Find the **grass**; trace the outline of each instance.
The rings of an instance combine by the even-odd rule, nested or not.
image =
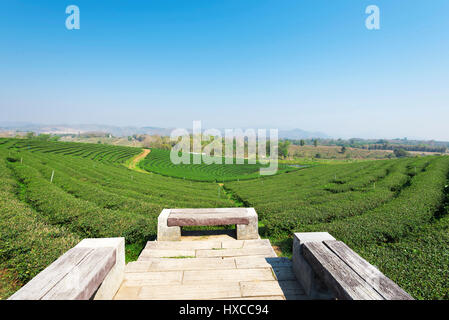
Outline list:
[[[0,300],[5,299],[6,299],[19,289],[22,285],[17,276],[14,272],[8,269],[0,269]]]
[[[143,240],[142,242],[140,242],[128,244],[125,245],[125,261],[126,263],[130,262],[135,261],[137,260],[140,254],[144,248],[146,244]]]

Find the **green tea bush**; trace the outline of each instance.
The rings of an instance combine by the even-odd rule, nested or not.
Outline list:
[[[154,238],[156,234],[156,226],[154,220],[143,216],[132,214],[127,212],[117,211],[101,208],[90,202],[76,198],[69,194],[63,191],[43,177],[37,170],[27,165],[18,163],[10,164],[17,177],[24,186],[24,196],[27,202],[39,212],[49,223],[64,226],[72,232],[82,237],[116,237],[125,235],[125,229],[127,234],[133,236],[126,239],[128,243]]]
[[[197,181],[220,182],[238,180],[256,179],[260,177],[260,168],[265,166],[259,163],[255,164],[248,164],[248,160],[244,158],[244,164],[225,164],[225,157],[221,158],[222,164],[193,164],[193,154],[190,154],[190,164],[173,164],[170,159],[170,150],[155,149],[153,148],[146,158],[139,164],[142,169],[152,172],[171,177],[175,177]],[[278,173],[293,171],[298,169],[284,165],[279,165]]]
[[[66,142],[60,142],[42,141],[31,139],[11,139],[12,144],[8,147],[11,149],[33,152],[38,152],[54,154],[59,154],[79,157],[111,163],[121,163],[130,158],[141,153],[142,149],[138,148],[121,146],[103,145],[82,143]]]
[[[54,226],[42,219],[39,214],[16,197],[16,193],[18,186],[12,178],[3,161],[0,164],[0,267],[12,270],[20,283],[25,283],[50,264],[66,251],[75,245],[80,241],[79,237],[70,232],[64,226]]]
[[[338,239],[344,242],[418,299],[449,299],[449,275],[449,243],[448,188],[449,157],[432,157],[409,158],[342,165],[314,167],[260,181],[228,182],[225,186],[240,197],[249,205],[255,207],[264,226],[261,231],[276,242],[291,248],[291,235],[295,232],[328,232]]]

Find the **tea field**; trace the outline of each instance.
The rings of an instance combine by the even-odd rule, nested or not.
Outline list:
[[[247,159],[243,159],[244,164],[235,165],[235,160],[233,165],[226,165],[224,156],[221,159],[222,164],[207,164],[203,163],[199,164],[193,164],[193,154],[189,154],[190,160],[190,164],[173,164],[170,159],[170,150],[153,149],[146,158],[139,164],[142,169],[152,172],[167,176],[197,181],[220,182],[251,179],[258,178],[259,174],[260,168],[268,165],[263,165],[259,163],[253,164],[249,164]],[[297,168],[291,166],[280,164],[277,174],[297,170]]]
[[[339,240],[344,242],[395,281],[416,298],[427,299],[449,299],[449,189],[448,185],[449,165],[449,157],[434,156],[428,157],[397,159],[328,166],[319,166],[258,181],[244,181],[225,184],[225,188],[237,195],[248,206],[254,206],[264,226],[262,234],[271,238],[273,243],[283,247],[285,252],[291,252],[291,236],[293,232],[327,231]]]
[[[141,173],[127,169],[122,163],[126,159],[142,152],[138,149],[86,144],[43,142],[19,140],[0,140],[0,184],[2,185],[0,203],[0,268],[3,279],[12,279],[9,283],[16,283],[15,289],[26,282],[82,238],[91,237],[109,237],[124,236],[127,242],[127,259],[135,259],[146,241],[156,239],[157,217],[163,208],[172,207],[225,207],[234,206],[234,202],[228,198],[217,184],[187,181],[154,174]],[[11,295],[12,291],[5,291],[2,298]]]
[[[157,217],[163,208],[254,206],[259,214],[261,236],[270,238],[273,244],[279,246],[287,257],[291,252],[292,232],[326,231],[346,243],[418,299],[449,299],[449,182],[449,157],[437,156],[357,162],[345,164],[323,165],[284,171],[275,176],[256,178],[259,168],[242,165],[215,167],[185,167],[177,171],[167,164],[166,155],[155,149],[139,164],[151,172],[138,172],[127,168],[124,164],[143,151],[139,148],[77,143],[49,142],[20,139],[0,139],[0,298],[6,298],[64,252],[85,237],[125,236],[127,260],[135,259],[145,242],[156,237]]]

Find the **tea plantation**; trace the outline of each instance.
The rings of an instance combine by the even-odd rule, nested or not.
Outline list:
[[[189,154],[190,160],[190,164],[173,164],[170,159],[170,150],[153,149],[146,158],[140,163],[140,167],[145,170],[167,176],[193,180],[196,181],[221,182],[237,180],[253,179],[259,177],[260,168],[269,165],[263,165],[259,163],[255,164],[249,164],[247,159],[243,159],[244,164],[234,165],[229,165],[225,164],[225,158],[221,157],[221,164],[216,163],[212,164],[193,164],[193,154]],[[297,168],[284,165],[279,165],[278,173],[288,172],[297,170]]]
[[[316,166],[256,179],[258,168],[245,165],[224,167],[184,167],[179,173],[166,163],[166,155],[155,149],[140,165],[156,173],[147,173],[130,170],[123,163],[142,152],[140,148],[121,147],[91,144],[52,142],[18,139],[0,139],[0,298],[6,298],[69,248],[85,237],[126,237],[127,260],[134,259],[145,242],[156,237],[157,216],[163,208],[254,206],[261,222],[260,233],[282,248],[285,255],[291,254],[292,233],[303,231],[326,231],[343,241],[418,299],[449,299],[449,197],[449,157],[435,156]],[[218,176],[226,182],[221,186],[215,182],[203,182],[191,180],[215,181]]]
[[[131,171],[121,164],[125,159],[124,152],[128,158],[140,153],[141,149],[85,144],[44,142],[20,140],[0,140],[0,181],[1,187],[0,212],[0,268],[3,279],[10,279],[11,289],[1,293],[3,298],[9,295],[21,285],[25,283],[83,237],[108,237],[125,236],[127,243],[127,259],[135,258],[146,241],[156,239],[157,217],[163,208],[172,207],[229,207],[234,205],[217,184],[186,181],[162,176]],[[0,287],[8,287],[2,283]]]
[[[255,207],[264,226],[264,233],[276,243],[291,251],[291,236],[293,232],[327,231],[339,240],[343,241],[377,267],[416,298],[429,299],[449,299],[449,189],[448,185],[449,165],[449,157],[434,156],[428,157],[388,160],[341,165],[315,167],[259,181],[243,181],[236,183],[229,183],[224,186],[242,199],[246,205]]]

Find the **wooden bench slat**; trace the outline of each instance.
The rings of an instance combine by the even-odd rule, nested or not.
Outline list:
[[[167,220],[167,227],[180,226],[214,226],[218,225],[249,224],[249,218],[247,214],[228,212],[222,213],[171,213]]]
[[[76,265],[92,252],[93,248],[72,248],[37,275],[18,291],[9,298],[12,300],[39,300],[46,294],[69,273],[71,272]]]
[[[324,241],[324,244],[341,259],[356,273],[378,292],[384,299],[393,300],[412,300],[413,298],[395,283],[372,265],[357,254],[344,243],[340,241]]]
[[[314,271],[334,293],[338,299],[357,300],[383,300],[384,298],[378,293],[325,245],[323,242],[308,242],[303,245],[303,253],[304,257],[309,263]]]
[[[63,279],[54,286],[42,299],[45,300],[86,300],[92,297],[116,262],[116,252],[114,248],[110,247],[100,247],[94,249]]]

